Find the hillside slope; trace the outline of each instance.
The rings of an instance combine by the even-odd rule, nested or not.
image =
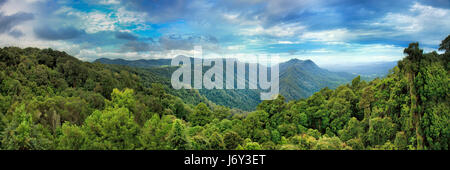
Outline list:
[[[319,67],[313,62],[310,60],[301,61],[303,60],[294,59],[280,64],[280,92],[287,100],[291,100],[305,98],[310,96],[321,89],[327,87],[332,89],[342,84],[350,82],[349,81],[356,76],[354,75],[346,73],[331,72]],[[244,110],[253,110],[260,101],[259,96],[260,90],[251,90],[247,89],[241,90],[209,90],[201,89],[200,93],[216,104],[243,109]],[[145,62],[141,60],[132,61],[122,60],[116,60],[100,59],[95,61],[107,64],[116,64],[137,67],[147,67],[146,70],[170,79],[171,74],[176,68],[157,67],[155,63],[166,63],[167,59],[155,60],[145,60]],[[152,64],[142,65],[137,63],[151,63]],[[246,80],[248,83],[248,73],[246,71]],[[246,65],[246,70],[248,71],[248,64]],[[207,70],[209,68],[205,67],[203,71]]]
[[[282,95],[275,99],[261,102],[254,111],[242,114],[226,107],[201,102],[197,105],[187,104],[179,98],[167,93],[163,84],[157,83],[160,78],[156,77],[149,79],[151,74],[137,69],[123,66],[95,64],[83,62],[62,52],[47,49],[43,50],[32,48],[23,49],[10,47],[0,49],[0,103],[0,149],[16,150],[191,150],[257,150],[261,149],[276,150],[370,150],[449,150],[450,94],[449,60],[450,56],[450,36],[440,45],[445,51],[444,55],[434,52],[424,54],[418,43],[411,43],[403,52],[408,55],[384,78],[377,78],[370,82],[362,81],[359,76],[352,80],[350,84],[342,85],[333,90],[325,87],[308,98],[286,102]],[[196,99],[202,96],[191,96]]]
[[[318,67],[315,63],[310,60],[303,60],[293,59],[280,64],[280,93],[288,100],[292,100],[297,99],[306,98],[310,96],[321,89],[327,87],[333,89],[337,87],[342,84],[350,82],[355,76],[351,74],[345,73],[331,72],[322,68]]]

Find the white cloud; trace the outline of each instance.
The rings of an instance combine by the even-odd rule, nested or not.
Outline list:
[[[115,23],[116,25],[117,20],[111,18],[112,13],[107,14],[99,12],[92,12],[85,15],[84,14],[83,19],[86,19],[86,29],[85,27],[86,32],[91,33],[93,33],[101,31],[114,31],[116,28]]]
[[[328,42],[334,44],[338,43],[347,42],[356,38],[357,38],[357,35],[351,32],[344,28],[342,29],[338,29],[321,31],[313,32],[306,32],[298,37],[303,40],[311,41]]]
[[[125,27],[129,26],[133,26],[137,27],[131,30],[126,30],[128,31],[141,30],[147,30],[151,29],[151,26],[146,24],[145,17],[146,19],[147,15],[146,13],[141,13],[137,12],[129,11],[124,8],[118,8],[116,12],[118,22],[121,26],[125,26]]]
[[[4,5],[0,7],[0,12],[4,13],[6,15],[11,15],[20,12],[33,13],[38,12],[35,10],[38,10],[34,7],[34,3],[46,1],[44,0],[8,0]]]
[[[278,41],[277,44],[296,44],[296,42],[288,41]]]
[[[404,13],[389,13],[380,20],[369,25],[375,26],[379,26],[395,30],[395,32],[390,32],[390,36],[404,36],[409,39],[413,39],[422,43],[434,45],[438,45],[443,38],[448,35],[450,28],[450,22],[448,22],[450,15],[450,10],[446,9],[423,5],[419,3],[413,4],[408,11]]]
[[[243,35],[251,36],[260,35],[267,35],[277,37],[290,37],[296,35],[300,33],[306,29],[306,27],[298,23],[288,23],[286,24],[282,23],[284,24],[280,24],[267,28],[265,28],[259,25],[259,26],[248,28],[241,29],[240,34]]]
[[[227,49],[230,50],[240,50],[245,49],[245,46],[243,45],[231,45],[233,46],[228,46]]]
[[[55,14],[60,15],[74,16],[79,18],[79,21],[74,21],[73,25],[74,24],[78,25],[88,33],[95,33],[101,31],[114,31],[116,28],[116,24],[118,21],[112,17],[113,13],[105,13],[98,11],[89,12],[89,13],[79,11],[75,9],[68,7],[63,7],[56,11],[55,10]]]
[[[120,1],[118,0],[102,0],[98,3],[105,5],[113,5],[120,4]]]
[[[319,49],[309,51],[312,53],[329,53],[332,51],[325,49],[327,48],[321,48]]]

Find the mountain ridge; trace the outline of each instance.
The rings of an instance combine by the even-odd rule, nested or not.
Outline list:
[[[338,72],[332,72],[325,69],[321,68],[311,60],[302,60],[294,58],[286,62],[280,63],[280,92],[288,101],[297,99],[306,98],[323,88],[327,87],[332,89],[349,82],[356,76],[348,73]],[[169,73],[166,71],[171,71],[159,66],[165,66],[168,62],[170,65],[170,59],[135,60],[128,60],[120,59],[122,60],[99,59],[93,62],[99,62],[105,64],[112,64],[125,65],[135,67],[146,67],[153,72],[158,72],[167,78],[171,78]],[[254,98],[259,91],[260,90],[252,90],[248,89],[242,90],[230,90],[222,89],[221,92],[212,92],[203,89],[199,91],[213,102],[220,104],[229,105],[231,98],[230,95],[235,97],[239,95],[248,100]],[[254,99],[249,102],[252,108],[261,101],[258,99]],[[229,100],[213,100],[218,97],[216,95],[230,98]],[[246,65],[246,69],[248,69],[248,65]],[[246,78],[248,82],[248,74]],[[142,65],[142,63],[146,64],[148,65]],[[160,70],[164,69],[164,71]]]

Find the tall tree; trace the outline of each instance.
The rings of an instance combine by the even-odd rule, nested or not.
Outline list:
[[[189,143],[186,135],[185,128],[185,127],[181,121],[182,120],[175,120],[172,129],[169,134],[168,139],[169,142],[172,149],[177,150],[185,150],[189,149]]]

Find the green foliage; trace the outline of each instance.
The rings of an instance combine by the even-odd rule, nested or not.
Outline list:
[[[222,135],[218,134],[220,133],[215,132],[210,136],[209,141],[211,150],[212,149],[217,150],[221,150],[225,148],[225,145]]]
[[[450,52],[450,35],[446,37],[439,46],[439,50],[445,50],[446,54],[448,52]]]
[[[34,124],[31,115],[25,111],[25,105],[22,104],[16,108],[13,114],[11,119],[3,131],[1,143],[3,149],[12,150],[36,150],[53,149],[53,139],[48,130],[39,124]]]
[[[134,149],[153,150],[184,150],[188,149],[203,150],[258,150],[262,149],[301,150],[313,149],[320,150],[357,150],[370,149],[393,150],[419,149],[448,150],[450,136],[449,121],[449,57],[447,36],[439,48],[446,51],[443,55],[436,52],[424,54],[418,43],[411,43],[403,52],[407,55],[386,77],[366,82],[358,76],[349,84],[319,90],[308,98],[286,102],[285,98],[280,95],[275,100],[263,101],[255,109],[253,92],[173,90],[167,77],[174,68],[134,68],[123,66],[83,62],[62,52],[46,49],[42,50],[33,48],[22,49],[13,47],[0,48],[0,143],[0,149],[23,150],[42,150],[51,149],[74,150],[94,149],[107,150],[130,150]],[[216,104],[232,105],[252,111],[241,111]],[[289,91],[288,100],[303,92]],[[222,101],[214,104],[204,96],[215,96],[214,101]],[[294,67],[285,67],[299,73],[305,73]],[[293,79],[298,75],[286,74],[286,76]],[[237,100],[226,101],[231,96]],[[323,85],[333,85],[333,83],[319,83]],[[305,77],[312,80],[319,80],[312,77]],[[292,66],[299,61],[291,61]],[[302,63],[314,68],[310,63]],[[333,79],[334,83],[342,80]]]
[[[226,149],[230,150],[234,150],[235,149],[240,145],[242,144],[243,140],[239,134],[233,131],[229,131],[225,133],[224,138],[224,142]]]
[[[210,144],[208,140],[203,136],[199,135],[198,135],[191,137],[191,149],[196,150],[206,150],[210,149]]]
[[[397,132],[394,142],[395,147],[397,148],[395,149],[402,150],[406,150],[408,145],[407,139],[405,133],[401,131]]]
[[[367,136],[369,144],[374,145],[379,145],[383,144],[390,139],[394,137],[396,130],[396,126],[391,120],[389,117],[384,118],[376,117],[377,118],[370,119],[369,122],[369,129],[367,133]]]
[[[203,126],[209,123],[212,119],[212,113],[206,104],[202,103],[199,103],[194,109],[192,116],[191,114],[189,120],[195,125]]]
[[[126,150],[135,149],[139,148],[139,143],[137,137],[139,133],[139,127],[135,121],[133,116],[128,109],[123,107],[121,108],[109,108],[103,111],[94,111],[86,120],[83,126],[84,131],[86,131],[87,139],[86,149],[117,150]]]
[[[341,139],[341,140],[346,141],[351,140],[349,139],[360,138],[364,133],[364,128],[361,123],[357,119],[353,117],[348,122],[345,128],[339,131],[339,135]]]
[[[180,120],[176,120],[174,123],[172,128],[169,134],[168,139],[169,143],[171,147],[172,148],[176,150],[184,150],[189,149],[189,142],[188,142],[185,130],[185,127]]]
[[[62,133],[60,137],[59,135],[58,142],[58,149],[67,150],[78,150],[83,149],[89,147],[84,145],[88,144],[87,143],[87,136],[84,130],[78,126],[74,125],[72,125],[69,123],[64,123],[61,129]]]
[[[259,143],[255,142],[253,142],[249,139],[246,139],[244,142],[243,150],[262,150],[262,148]]]

